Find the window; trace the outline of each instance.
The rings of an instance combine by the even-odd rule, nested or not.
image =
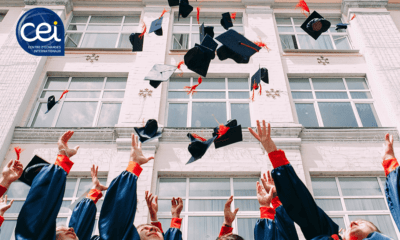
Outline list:
[[[184,86],[191,86],[198,83],[196,78],[171,78],[169,82],[168,99],[168,127],[216,127],[217,123],[212,115],[223,125],[228,119],[237,119],[238,123],[245,127],[250,127],[251,124],[250,119],[249,100],[250,95],[249,88],[250,90],[249,80],[245,78],[204,78],[202,83],[196,88],[196,92],[192,95],[188,95],[184,89]]]
[[[74,16],[71,21],[66,31],[65,46],[73,48],[131,48],[131,45],[129,41],[129,36],[133,31],[137,33],[140,19],[139,14],[134,16]]]
[[[184,207],[181,216],[183,220],[181,229],[183,233],[183,239],[204,240],[213,240],[219,235],[220,229],[224,220],[224,206],[228,198],[232,195],[235,197],[231,207],[232,212],[236,208],[240,208],[237,218],[233,224],[234,231],[240,235],[245,239],[250,240],[254,240],[254,227],[256,222],[259,218],[259,204],[257,199],[256,186],[257,178],[159,178],[158,189],[159,219],[165,230],[170,226],[171,214],[170,215],[172,197],[183,197]]]
[[[0,21],[1,23],[4,18],[6,14],[7,13],[1,12],[0,13]]]
[[[9,200],[14,199],[14,202],[11,208],[4,214],[5,220],[1,228],[0,239],[5,240],[10,240],[13,235],[17,219],[20,211],[25,201],[30,189],[30,187],[24,183],[19,181],[15,181],[9,188],[5,194],[7,195]],[[72,202],[73,203],[92,186],[92,182],[91,178],[67,178],[67,181],[62,205],[57,218],[57,226],[60,225],[68,226],[68,223],[72,214],[72,210],[69,208]],[[104,196],[96,203],[97,209],[96,220],[96,224],[94,230],[94,234],[98,234],[97,220],[100,214],[100,210],[103,202]],[[106,185],[106,178],[99,178],[100,184]]]
[[[195,43],[200,44],[199,28],[204,21],[205,26],[214,26],[214,38],[226,31],[221,25],[220,21],[222,17],[221,13],[214,13],[216,14],[200,12],[200,24],[197,24],[197,19],[195,13],[190,15],[186,18],[180,17],[178,22],[178,15],[175,15],[173,28],[172,49],[174,50],[185,49],[189,49],[195,47]],[[242,20],[241,13],[237,13],[236,18],[233,22],[234,27],[229,28],[235,30],[239,33],[244,34],[244,32]],[[217,41],[220,47],[221,44]]]
[[[321,35],[316,41],[304,31],[300,27],[306,19],[304,18],[291,18],[276,18],[277,25],[282,47],[285,51],[285,49],[329,49],[344,50],[351,49],[347,34],[347,30],[343,29],[339,30],[335,30],[336,24],[342,22],[340,18],[327,18],[327,20],[331,22],[331,26],[329,30]]]
[[[35,127],[111,127],[118,123],[119,114],[122,102],[124,97],[127,79],[126,77],[48,77],[37,104],[37,107],[30,126]],[[70,90],[61,100],[58,104],[56,104],[46,115],[48,97],[54,95],[56,99],[59,99],[62,93],[66,89]]]
[[[299,123],[306,127],[379,127],[380,124],[373,103],[372,96],[365,78],[289,78],[289,82],[299,121]]]
[[[346,229],[349,225],[351,221],[359,219],[364,219],[372,222],[380,229],[382,233],[395,239],[400,239],[393,221],[384,195],[385,177],[311,177],[312,185],[315,199],[317,204],[338,224],[340,228]]]

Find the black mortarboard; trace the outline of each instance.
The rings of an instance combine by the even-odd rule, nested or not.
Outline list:
[[[233,27],[233,25],[231,17],[229,12],[227,12],[222,14],[222,18],[220,22],[222,26],[223,26],[225,30],[227,30],[231,27]]]
[[[150,80],[150,85],[156,88],[163,82],[168,81],[168,80],[173,73],[174,73],[177,68],[177,66],[173,65],[155,64],[148,74],[146,75],[144,79],[146,80]]]
[[[253,75],[251,79],[251,83],[250,90],[257,90],[261,80],[266,83],[268,84],[269,83],[268,74],[268,70],[265,68],[259,68],[259,70]]]
[[[260,50],[261,48],[234,30],[231,29],[215,38],[224,45],[217,49],[217,54],[220,60],[224,60],[227,58],[232,58],[235,62],[240,63],[248,63],[251,56]]]
[[[178,6],[179,4],[179,0],[168,0],[168,3],[170,7],[174,6]]]
[[[212,38],[208,35],[207,34],[203,40],[200,45],[196,44],[194,45],[200,48],[203,52],[207,52],[206,53],[210,59],[214,59],[215,57],[215,53],[217,46],[218,48],[218,43]]]
[[[44,113],[46,114],[53,108],[58,101],[56,103],[55,98],[55,96],[54,95],[50,95],[52,96],[48,97],[47,108],[48,110]]]
[[[157,121],[154,119],[149,119],[146,123],[145,127],[141,127],[141,128],[134,127],[134,129],[139,137],[139,140],[143,143],[151,140],[155,138],[161,137],[162,131],[162,129],[158,127]]]
[[[19,180],[30,186],[32,185],[33,181],[36,176],[41,170],[44,166],[47,166],[51,164],[49,163],[40,157],[36,155],[35,155],[23,171],[23,172]]]
[[[199,28],[200,36],[200,43],[201,43],[206,35],[209,35],[212,39],[214,36],[214,28],[213,26],[209,26],[205,27],[203,22],[202,24]]]
[[[163,17],[157,19],[152,22],[150,28],[149,33],[156,32],[154,33],[158,36],[162,36],[163,34],[162,27],[162,23]]]
[[[350,24],[344,23],[339,23],[336,25],[336,29],[335,30],[343,29],[347,29],[347,26]]]
[[[193,10],[193,8],[190,4],[189,6],[189,1],[187,0],[180,0],[179,6],[178,21],[179,21],[180,14],[183,18],[186,18]]]
[[[306,32],[313,38],[317,40],[320,35],[324,32],[325,32],[330,28],[331,24],[328,20],[324,19],[321,15],[314,11],[306,20],[301,26],[302,29]]]
[[[226,125],[224,126],[230,128],[223,134],[223,130],[221,133],[222,135],[214,140],[215,148],[217,148],[229,145],[243,140],[242,131],[241,125],[237,125],[237,121],[238,120],[234,119],[232,120],[228,120]],[[214,129],[213,136],[217,137],[220,134],[218,133],[220,130],[220,126],[215,128]]]
[[[204,77],[206,77],[208,70],[212,57],[210,51],[211,50],[208,50],[204,47],[198,47],[201,45],[195,44],[195,47],[194,47],[187,52],[184,57],[184,62],[187,67],[187,68],[200,75]]]
[[[132,33],[129,37],[129,39],[132,45],[132,52],[142,51],[143,50],[143,46],[144,36],[140,37],[140,33]]]
[[[207,140],[200,137],[195,134],[191,135],[193,134],[188,133],[187,136],[190,138],[191,142],[188,147],[188,149],[190,153],[192,156],[186,164],[188,164],[196,161],[201,158],[205,154],[207,150],[211,145],[217,136],[215,136]]]

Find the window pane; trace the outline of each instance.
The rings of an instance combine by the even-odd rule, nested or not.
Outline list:
[[[103,103],[102,105],[100,114],[97,126],[100,127],[111,127],[115,126],[118,122],[121,106],[123,104],[119,103]]]
[[[186,92],[170,91],[168,93],[168,98],[173,99],[177,99],[181,98],[186,99],[184,98],[188,99],[189,97],[189,96]]]
[[[291,19],[289,18],[276,18],[276,21],[278,25],[292,25]]]
[[[363,127],[379,127],[377,121],[378,117],[375,110],[373,106],[373,104],[355,104],[359,115],[363,125]]]
[[[348,97],[347,92],[316,92],[316,98],[319,99],[348,99]]]
[[[280,36],[281,44],[283,49],[298,49],[298,47],[295,35],[278,35]]]
[[[88,19],[88,16],[74,16],[71,21],[71,23],[86,23]]]
[[[289,78],[289,83],[291,90],[311,90],[311,86],[308,78]]]
[[[239,218],[237,219],[238,223],[238,235],[240,235],[243,239],[250,240],[254,240],[254,225],[255,227],[257,220],[258,222],[258,218]]]
[[[96,208],[98,214],[101,210],[103,203],[104,200],[101,199],[97,201],[99,202],[96,203]]]
[[[22,207],[25,202],[26,201],[17,201],[15,200],[12,205],[10,209],[7,210],[6,214],[19,213]],[[8,199],[10,200],[11,199],[8,195]]]
[[[368,89],[368,86],[364,78],[347,78],[345,79],[348,87],[348,89],[353,90],[359,90]]]
[[[130,34],[121,34],[118,45],[118,48],[131,48],[132,46],[129,40],[129,38]]]
[[[235,202],[235,208],[239,208],[241,212],[242,211],[259,211],[260,206],[258,200],[250,200],[236,199]]]
[[[79,197],[89,189],[92,187],[92,180],[88,178],[82,178],[84,179],[80,179],[78,190],[76,197]]]
[[[122,21],[122,16],[92,16],[89,23],[121,23]]]
[[[323,122],[324,123],[324,127],[358,127],[352,108],[350,104],[351,103],[339,103],[331,102],[325,103],[319,102],[318,104]]]
[[[293,92],[292,90],[292,95],[293,99],[313,99],[313,97],[312,92]]]
[[[334,222],[339,226],[339,229],[344,228],[342,229],[346,229],[346,228],[343,217],[331,217],[331,218],[333,221]]]
[[[171,205],[171,200],[158,200],[159,211],[162,212],[171,212],[171,208],[172,204]],[[183,198],[183,212],[185,212],[185,201]]]
[[[64,90],[67,88],[68,80],[70,78],[66,77],[49,77],[46,82],[44,89],[57,89]]]
[[[204,78],[202,84],[197,87],[197,89],[226,89],[225,84],[225,79],[217,78]],[[194,81],[192,82],[197,83],[197,80],[195,79],[192,80]]]
[[[171,103],[169,104],[168,115],[168,127],[186,127],[187,125],[187,110],[188,104],[184,103]]]
[[[341,211],[343,210],[341,204],[340,200],[338,199],[315,199],[317,205],[325,211]]]
[[[201,19],[200,23],[203,23],[203,21],[205,25],[208,24],[220,24],[221,17],[213,17],[210,16],[206,17],[200,17],[200,21]],[[239,19],[237,17],[236,20],[233,22],[237,23],[235,22]]]
[[[249,104],[247,103],[240,104],[232,103],[231,106],[231,119],[236,119],[241,126],[244,127],[251,127],[250,115]]]
[[[65,47],[77,47],[79,44],[80,38],[81,40],[82,33],[68,33],[65,41]]]
[[[105,89],[126,89],[127,79],[126,77],[108,77],[105,85]]]
[[[190,79],[188,78],[171,78],[169,82],[169,89],[184,89],[185,86],[189,86],[190,84]]]
[[[311,179],[314,196],[339,196],[339,194],[336,183],[335,178],[318,178],[312,177]]]
[[[99,98],[100,96],[100,91],[69,91],[66,96],[66,98]]]
[[[30,188],[31,187],[22,182],[18,180],[12,183],[5,194],[8,196],[8,199],[19,198],[26,198],[29,192]]]
[[[124,96],[125,92],[123,91],[105,91],[103,94],[103,98],[124,98]]]
[[[188,236],[192,236],[189,238],[192,240],[215,240],[217,236],[218,237],[220,229],[220,226],[224,219],[224,217],[220,216],[222,217],[189,217],[188,230]],[[254,226],[253,224],[253,228],[254,230]]]
[[[59,226],[68,226],[67,223],[67,218],[56,218],[56,224],[57,228]]]
[[[196,178],[192,178],[190,179],[189,190],[189,196],[230,196],[230,179],[228,178]]]
[[[48,97],[53,96],[51,95],[55,96],[55,99],[59,99],[61,96],[63,91],[43,91],[40,97],[41,98],[47,99],[46,100],[47,102]]]
[[[71,178],[67,178],[65,191],[64,196],[65,197],[73,197],[74,189],[75,191],[76,183],[77,179]]]
[[[224,211],[224,206],[226,202],[226,200],[190,200],[189,203],[189,211]]]
[[[174,25],[173,28],[173,32],[176,33],[186,33],[190,32],[190,26],[188,25]]]
[[[97,89],[102,89],[104,80],[104,78],[94,77],[75,77],[71,79],[70,87],[68,88],[73,89],[92,89],[90,90]]]
[[[64,102],[62,109],[57,122],[56,127],[90,127],[92,126],[98,102]]]
[[[118,34],[108,33],[86,33],[84,37],[82,42],[81,47],[85,48],[115,48],[116,43],[118,36]]]
[[[68,208],[71,204],[71,201],[63,201],[60,209],[59,213],[69,213],[72,211]]]
[[[2,225],[0,235],[0,239],[9,240],[13,234],[16,224],[17,220],[5,220]]]
[[[293,18],[293,21],[295,25],[302,25],[303,24],[305,20],[304,17],[302,18]]]
[[[184,178],[160,178],[159,183],[158,192],[158,196],[161,197],[185,197],[186,195],[186,179]]]
[[[178,18],[177,13],[174,17],[174,23],[181,24],[189,24],[190,22],[191,16],[189,16],[186,18],[184,18],[180,17],[178,22]]]
[[[298,35],[298,40],[300,45],[302,49],[333,49],[333,46],[331,41],[330,36],[326,35],[322,35],[316,40],[314,40],[311,36],[307,35]]]
[[[190,34],[173,34],[173,45],[172,49],[188,49],[189,35]]]
[[[256,182],[260,180],[257,178],[235,178],[233,179],[234,195],[237,196],[256,196],[257,194],[256,187]]]
[[[200,36],[199,33],[192,33],[191,36],[191,43],[190,48],[193,48],[195,45],[195,43],[200,44],[200,38],[199,40]]]
[[[278,32],[294,32],[294,31],[293,27],[289,26],[278,26]]]
[[[314,107],[314,106],[311,102],[310,104],[296,103],[295,105],[297,114],[299,121],[299,123],[303,125],[305,127],[317,127],[319,126],[316,115]]]
[[[140,21],[140,16],[138,15],[136,16],[125,16],[124,24],[129,23],[139,23]]]
[[[394,228],[393,223],[389,215],[349,215],[349,220],[352,221],[360,219],[364,219],[371,222],[378,227],[379,230],[384,234],[392,238],[393,239],[398,239]]]
[[[191,126],[194,127],[214,127],[218,125],[215,120],[213,116],[214,115],[217,120],[221,123],[225,123],[227,121],[226,108],[226,103],[224,102],[220,103],[216,102],[193,102],[192,105],[192,119]]]
[[[306,33],[300,26],[296,26],[295,29],[296,32],[299,33]]]
[[[371,93],[369,92],[350,92],[352,98],[355,99],[371,99],[372,97]]]
[[[345,87],[342,79],[340,78],[313,78],[312,80],[313,86],[315,90],[345,90]]]
[[[163,228],[168,228],[166,227],[170,226],[171,222],[171,218],[158,218],[158,219],[162,226],[166,226]],[[182,227],[183,225],[184,217],[182,221]]]
[[[344,199],[347,210],[352,211],[371,210],[388,210],[386,206],[385,201],[382,197],[381,199]]]
[[[243,89],[248,90],[249,88],[248,78],[229,78],[228,81],[228,89]]]
[[[138,26],[136,25],[130,25],[126,26],[123,26],[122,28],[122,32],[136,32],[138,28]],[[130,34],[127,34],[125,35],[129,37]]]
[[[341,50],[346,50],[351,49],[350,46],[347,36],[332,36],[336,46],[336,49]]]
[[[198,92],[194,93],[192,98],[195,99],[225,99],[226,97],[226,96],[225,92]]]
[[[32,123],[32,127],[51,127],[52,122],[53,122],[55,114],[56,114],[59,104],[57,104],[53,107],[51,111],[50,111],[46,114],[44,113],[48,110],[47,107],[47,103],[40,103],[37,110],[36,114]]]
[[[359,177],[355,178],[347,177],[340,177],[339,180],[343,195],[346,196],[371,196],[382,195],[377,179],[372,177]]]
[[[249,99],[250,95],[249,97],[249,92],[229,92],[229,98],[232,99]]]
[[[120,30],[121,28],[121,26],[119,25],[90,25],[87,27],[87,31],[109,31],[116,32]]]

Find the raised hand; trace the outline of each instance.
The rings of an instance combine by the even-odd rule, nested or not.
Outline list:
[[[260,123],[257,119],[257,133],[253,131],[250,127],[248,128],[250,132],[256,139],[260,141],[264,148],[267,152],[268,153],[278,150],[275,144],[271,138],[271,128],[269,122],[268,125],[268,132],[267,130],[265,120],[263,120],[263,126],[261,129]]]
[[[138,136],[135,136],[133,133],[132,135],[132,146],[130,156],[130,161],[132,161],[137,163],[140,165],[144,164],[153,159],[154,159],[154,157],[150,157],[146,158],[143,154],[141,148],[141,144],[138,139]]]
[[[101,184],[99,180],[97,174],[98,176],[98,166],[93,165],[91,169],[92,182],[95,188],[96,189],[100,191],[104,191],[108,189],[109,188]]]
[[[257,180],[257,198],[259,202],[261,208],[262,207],[270,207],[271,201],[273,197],[273,192],[275,189],[275,187],[271,187],[270,192],[269,190],[268,194]]]
[[[224,225],[232,226],[232,223],[234,220],[238,211],[239,211],[239,208],[237,208],[233,211],[235,212],[231,212],[230,208],[233,200],[233,196],[230,196],[230,197],[225,204],[224,211]]]
[[[275,185],[273,178],[272,179],[271,175],[269,170],[267,173],[268,178],[267,178],[265,173],[264,173],[262,178],[261,179],[262,184],[267,193],[268,192],[269,192],[271,188],[275,187]],[[273,192],[273,198],[277,196],[276,188],[274,188]]]
[[[172,218],[180,218],[180,213],[182,212],[183,208],[183,202],[182,198],[178,197],[179,198],[172,198],[171,202],[172,204],[171,210]]]
[[[8,164],[3,168],[2,176],[0,180],[0,185],[1,185],[7,188],[9,187],[11,183],[19,179],[21,176],[23,172],[23,166],[19,160],[10,160]]]
[[[11,208],[12,205],[14,200],[11,200],[9,204],[7,204],[7,195],[3,196],[0,197],[0,216],[4,216],[4,213],[10,208]]]
[[[382,157],[383,160],[387,160],[390,159],[395,158],[395,156],[393,148],[393,135],[389,135],[389,133],[388,132],[385,136],[385,144],[383,144],[384,149],[384,153]]]
[[[70,158],[76,154],[79,148],[79,146],[77,146],[72,149],[71,150],[68,146],[68,142],[74,133],[73,131],[67,131],[62,135],[58,141],[58,144],[59,154],[67,156],[69,158]]]
[[[151,192],[150,195],[148,191],[145,192],[145,197],[146,201],[149,211],[151,219],[151,221],[158,221],[157,215],[158,209],[158,196],[153,196]],[[154,198],[154,203],[153,201]]]

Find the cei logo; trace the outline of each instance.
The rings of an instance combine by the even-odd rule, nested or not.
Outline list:
[[[65,31],[61,18],[53,11],[46,8],[33,8],[25,13],[19,20],[16,29],[16,33],[17,39],[21,47],[27,52],[36,56],[65,56],[64,37]]]

